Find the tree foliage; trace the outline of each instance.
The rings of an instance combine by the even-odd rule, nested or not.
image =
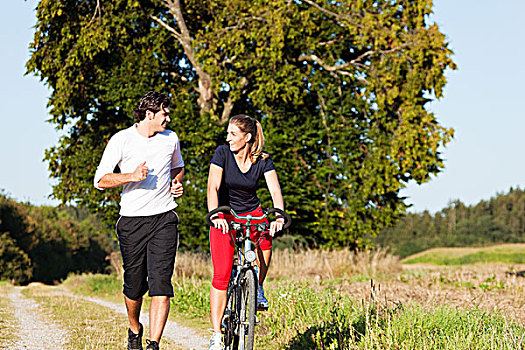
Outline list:
[[[482,246],[503,243],[510,243],[525,242],[525,191],[511,188],[508,193],[499,194],[487,201],[480,201],[477,205],[467,206],[458,200],[452,202],[445,208],[432,215],[427,211],[420,213],[409,213],[394,226],[385,229],[372,241],[382,246],[389,246],[394,253],[404,257],[434,247],[451,247]]]
[[[208,245],[204,222],[206,185],[209,162],[216,146],[225,142],[225,124],[231,115],[244,112],[261,120],[267,137],[267,148],[276,164],[287,208],[294,217],[293,233],[307,237],[312,244],[355,247],[366,243],[362,236],[377,234],[384,226],[393,224],[407,207],[398,193],[409,181],[426,182],[444,166],[439,150],[452,138],[453,130],[442,127],[425,106],[430,100],[441,97],[446,81],[443,71],[455,68],[445,37],[429,19],[432,9],[432,0],[391,0],[385,1],[347,0],[342,2],[241,0],[184,1],[172,0],[118,0],[110,1],[41,0],[37,9],[38,18],[27,71],[38,75],[51,89],[50,122],[66,132],[59,144],[47,150],[46,156],[52,175],[57,181],[53,194],[57,198],[104,212],[108,219],[115,218],[118,199],[118,190],[100,192],[91,186],[94,172],[108,138],[118,130],[131,125],[131,109],[141,95],[151,89],[168,92],[173,100],[174,129],[180,136],[187,171],[185,195],[178,210],[182,217],[183,244],[188,248]],[[270,205],[268,192],[262,191],[260,195],[266,206]]]
[[[68,273],[95,272],[103,272],[107,264],[106,257],[114,249],[114,244],[105,225],[92,215],[83,214],[79,217],[77,208],[57,208],[44,206],[40,207],[17,202],[0,193],[0,279],[8,279],[18,283],[27,283],[33,281],[52,283],[67,277]]]

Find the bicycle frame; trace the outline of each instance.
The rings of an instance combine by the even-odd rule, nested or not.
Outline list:
[[[238,219],[246,220],[245,224],[233,221],[229,223],[231,230],[230,234],[235,246],[234,260],[227,292],[227,303],[222,322],[224,330],[224,342],[227,350],[235,349],[249,350],[253,349],[257,307],[256,302],[258,284],[256,271],[253,264],[258,256],[252,248],[251,233],[251,228],[256,227],[261,233],[269,227],[267,223],[260,224],[251,222],[265,219],[272,212],[280,213],[286,220],[284,229],[290,226],[291,220],[290,216],[280,209],[272,208],[265,214],[261,216],[240,216],[227,206],[223,206],[209,212],[206,217],[207,223],[212,227],[211,216],[219,212],[228,212]],[[239,235],[233,235],[231,231],[236,231]]]
[[[251,220],[262,220],[266,218],[266,215],[258,216],[258,217],[249,215],[245,216],[241,216],[237,214],[232,210],[231,211],[232,215],[236,218],[246,220],[246,223],[242,224],[233,221],[229,224],[233,230],[240,233],[244,225],[243,237],[239,238],[235,238],[232,234],[231,236],[234,241],[243,240],[244,246],[244,250],[242,255],[238,250],[238,265],[242,266],[250,264],[256,259],[256,253],[251,249],[252,243],[250,236],[251,227],[257,225],[258,231],[263,231],[266,225],[264,224],[251,224]],[[238,247],[237,243],[236,245],[237,249]],[[241,257],[244,256],[244,259]]]
[[[232,239],[235,243],[236,257],[234,254],[234,262],[229,284],[227,300],[233,300],[236,306],[226,304],[230,319],[223,323],[225,328],[225,341],[226,349],[252,349],[254,340],[254,328],[256,323],[255,314],[256,313],[257,277],[253,264],[256,259],[256,254],[252,247],[252,242],[250,236],[252,226],[256,226],[262,232],[268,226],[264,224],[251,224],[255,220],[263,220],[267,215],[256,217],[250,215],[244,216],[237,215],[234,211],[230,211],[235,218],[246,220],[244,224],[233,221],[229,223],[232,230],[238,232],[240,236],[236,236],[230,233]],[[230,334],[226,322],[233,326]]]

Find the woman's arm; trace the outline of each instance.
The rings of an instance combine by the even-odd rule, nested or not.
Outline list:
[[[218,208],[218,192],[221,184],[223,172],[223,168],[220,167],[212,163],[210,166],[208,181],[207,194],[207,201],[208,211]],[[215,216],[211,219],[217,229],[223,229],[223,234],[228,232],[228,225],[226,220]]]
[[[273,204],[274,207],[280,209],[284,211],[284,202],[281,190],[276,171],[272,170],[265,173],[265,179],[272,198]],[[270,225],[270,235],[273,236],[276,232],[281,230],[283,226],[284,222],[284,218],[277,218],[276,221],[272,221]]]

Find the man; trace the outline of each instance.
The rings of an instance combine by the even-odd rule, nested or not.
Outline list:
[[[173,289],[171,282],[178,243],[178,217],[174,210],[177,205],[172,197],[180,197],[183,193],[184,163],[181,156],[179,140],[176,133],[166,129],[166,124],[170,121],[169,114],[170,101],[166,95],[151,90],[141,98],[133,112],[137,123],[131,127],[118,132],[108,142],[95,175],[94,182],[96,188],[101,189],[123,186],[120,205],[120,216],[116,224],[116,229],[123,261],[124,273],[123,293],[129,319],[128,342],[128,350],[142,350],[143,327],[139,320],[143,296],[148,290],[151,297],[149,320],[150,331],[147,349],[158,350],[161,336],[168,316]],[[117,165],[120,169],[120,173],[113,172]]]

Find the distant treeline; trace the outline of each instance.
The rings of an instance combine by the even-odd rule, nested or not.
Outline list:
[[[48,283],[59,281],[72,272],[104,272],[109,263],[105,259],[113,249],[115,244],[112,240],[110,230],[100,222],[97,218],[86,211],[72,207],[57,208],[48,206],[36,206],[26,203],[19,203],[5,195],[0,193],[0,279],[7,279],[19,284],[23,284],[33,281]]]
[[[389,246],[394,254],[404,257],[430,248],[437,247],[480,246],[502,243],[514,243],[525,242],[525,190],[511,188],[507,194],[499,194],[495,197],[472,206],[467,206],[459,201],[452,202],[445,208],[433,215],[426,211],[422,213],[409,213],[394,226],[386,229],[371,241],[383,247]]]
[[[106,257],[117,248],[113,235],[113,228],[109,228],[94,215],[83,209],[68,207],[35,206],[28,203],[19,203],[0,192],[0,279],[8,279],[20,284],[36,281],[51,283],[65,278],[69,273],[94,272],[105,272],[110,267]],[[503,243],[525,243],[525,190],[511,188],[509,192],[468,207],[459,201],[452,202],[445,208],[433,215],[427,211],[420,213],[409,213],[394,226],[383,230],[378,237],[372,238],[372,242],[383,247],[390,247],[392,253],[404,257],[434,247],[482,246]]]

